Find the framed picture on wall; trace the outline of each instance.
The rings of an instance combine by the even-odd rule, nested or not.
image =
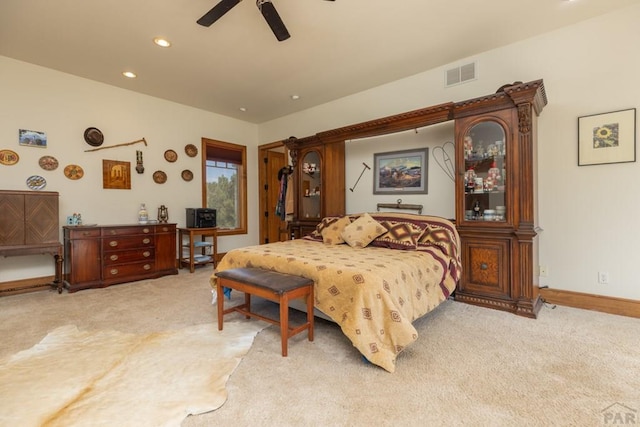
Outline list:
[[[374,154],[374,194],[427,194],[428,190],[427,183],[428,169],[428,148],[421,148],[416,149]]]
[[[580,117],[578,117],[578,166],[613,163],[636,162],[636,133],[635,128],[636,108]]]
[[[47,137],[45,132],[29,130],[25,129],[19,129],[18,133],[19,135],[19,145],[24,146],[36,147],[43,148],[47,148]]]
[[[131,189],[131,171],[130,162],[107,160],[103,159],[103,189]]]

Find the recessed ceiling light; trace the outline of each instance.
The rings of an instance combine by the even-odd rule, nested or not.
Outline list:
[[[153,42],[158,46],[166,48],[171,46],[171,42],[165,39],[160,37],[157,37],[153,39]]]
[[[291,95],[290,98],[293,100],[297,100],[301,97],[299,95],[293,94],[295,95]]]
[[[137,77],[138,76],[134,73],[130,71],[126,71],[122,73],[125,77],[130,78],[132,79]]]
[[[247,110],[248,109],[244,107],[240,107],[239,110],[243,112],[246,112]]]

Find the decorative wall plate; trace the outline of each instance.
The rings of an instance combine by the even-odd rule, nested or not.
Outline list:
[[[46,185],[46,179],[41,176],[38,175],[34,175],[27,178],[26,183],[29,189],[34,190],[39,190],[43,189]]]
[[[182,171],[181,175],[184,181],[191,181],[193,178],[193,173],[189,170],[187,169]]]
[[[83,168],[77,165],[71,164],[65,167],[64,171],[64,175],[68,178],[72,180],[78,180],[82,178],[84,174]]]
[[[0,164],[7,165],[13,165],[19,162],[19,157],[17,153],[11,150],[5,149],[1,150],[0,151]]]
[[[165,159],[169,162],[174,162],[176,161],[178,157],[177,153],[173,150],[166,150],[164,154]]]
[[[192,144],[189,144],[185,146],[185,150],[186,154],[190,157],[194,157],[197,156],[198,152],[198,148],[196,146]]]
[[[45,170],[50,171],[57,169],[59,164],[56,158],[52,156],[42,156],[39,160],[39,164],[41,168]]]
[[[158,170],[153,173],[153,179],[155,183],[161,184],[165,183],[167,180],[167,176],[165,172],[161,171]]]

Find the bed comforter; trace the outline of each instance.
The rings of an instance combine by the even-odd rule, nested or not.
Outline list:
[[[437,246],[411,251],[376,247],[354,248],[347,245],[327,245],[317,241],[301,239],[234,249],[227,253],[217,267],[216,271],[244,267],[257,267],[310,278],[315,282],[315,306],[334,320],[366,359],[390,372],[395,371],[397,355],[417,339],[418,334],[411,322],[433,309],[446,299],[455,288],[459,272],[459,261],[457,254],[447,255]],[[215,288],[215,274],[211,282]]]

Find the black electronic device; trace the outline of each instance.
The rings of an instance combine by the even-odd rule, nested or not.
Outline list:
[[[186,223],[187,228],[207,228],[216,227],[216,210],[209,208],[186,208]]]

